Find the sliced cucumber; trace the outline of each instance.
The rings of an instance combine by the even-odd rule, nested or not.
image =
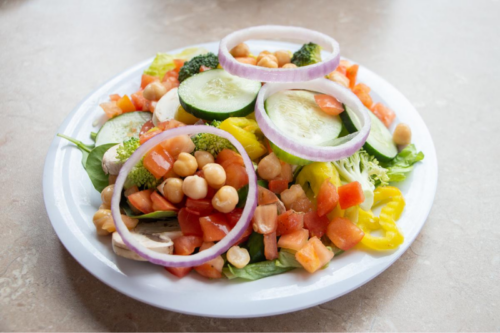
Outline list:
[[[305,145],[317,146],[322,145],[337,138],[342,130],[342,122],[338,116],[329,115],[320,109],[313,97],[317,94],[311,91],[299,90],[286,90],[271,95],[265,102],[265,108],[271,120],[278,129],[291,140],[302,143]]]
[[[137,112],[129,112],[110,119],[104,124],[96,135],[95,144],[97,146],[109,143],[121,143],[133,137],[138,138],[141,129],[145,122],[152,120],[152,114],[149,112],[135,111]]]
[[[261,86],[260,82],[254,81],[231,75],[222,69],[214,69],[197,74],[183,81],[178,89],[179,99],[182,106],[186,111],[199,118],[210,120],[223,120],[229,117],[242,117],[247,115],[254,111],[255,102]]]
[[[394,143],[390,132],[385,126],[372,112],[368,110],[371,120],[371,129],[367,140],[363,147],[368,153],[376,157],[380,162],[388,162],[395,158],[398,153],[397,147]],[[345,111],[340,114],[342,120],[345,126],[350,133],[356,132],[361,127],[359,124],[359,119],[350,108],[344,105]]]
[[[273,143],[269,141],[270,146],[273,151],[278,158],[279,159],[289,164],[303,166],[312,163],[312,161],[311,161],[297,157],[283,150],[277,146]]]

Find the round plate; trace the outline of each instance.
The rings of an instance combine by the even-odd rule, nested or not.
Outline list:
[[[57,137],[53,140],[46,159],[43,182],[44,196],[47,211],[55,231],[66,248],[78,262],[96,277],[113,288],[133,298],[157,307],[188,314],[204,316],[233,318],[266,316],[280,314],[307,308],[339,297],[366,283],[384,271],[404,253],[414,240],[425,222],[433,202],[437,181],[437,163],[434,146],[429,132],[417,111],[401,93],[384,80],[366,68],[361,67],[357,78],[372,88],[374,101],[382,101],[397,113],[397,120],[410,124],[417,148],[425,153],[425,159],[416,165],[413,171],[406,181],[398,185],[404,195],[407,205],[398,225],[405,236],[405,242],[395,252],[381,253],[351,250],[334,259],[327,268],[313,274],[298,269],[284,274],[250,282],[239,280],[209,280],[192,273],[182,279],[177,279],[160,267],[149,263],[132,261],[116,256],[112,251],[110,238],[97,236],[92,221],[93,215],[100,205],[100,195],[93,187],[81,163],[81,152],[70,143]],[[96,119],[103,121],[103,113],[98,104],[108,100],[110,93],[131,94],[139,88],[142,71],[151,64],[153,57],[129,69],[110,80],[93,92],[76,107],[59,128],[58,132],[90,143],[90,131],[97,131]],[[283,49],[297,50],[301,45],[280,42],[252,41],[248,43],[255,54],[264,49],[272,51]],[[196,45],[217,53],[218,42]],[[183,49],[170,51],[177,54]]]

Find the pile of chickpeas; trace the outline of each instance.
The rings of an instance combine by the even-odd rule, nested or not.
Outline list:
[[[291,52],[287,50],[279,50],[273,53],[266,50],[261,52],[256,58],[251,55],[248,45],[245,43],[240,43],[231,50],[230,52],[236,60],[242,63],[263,67],[270,68],[296,68],[297,66],[291,62]]]

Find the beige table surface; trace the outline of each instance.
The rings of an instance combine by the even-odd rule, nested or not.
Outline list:
[[[500,176],[500,65],[500,1],[214,1],[0,1],[0,209],[1,213],[0,270],[0,330],[25,331],[185,330],[208,331],[258,331],[399,330],[410,331],[475,330],[500,331]],[[332,35],[340,42],[343,55],[356,60],[384,77],[408,97],[421,114],[434,138],[439,162],[439,183],[434,205],[426,225],[412,246],[393,266],[366,285],[334,301],[301,312],[260,319],[231,320],[194,317],[161,310],[130,299],[98,281],[72,258],[59,241],[46,214],[42,194],[42,173],[45,155],[59,125],[78,102],[104,81],[123,70],[161,51],[201,42],[216,41],[236,28],[270,23],[304,26]]]

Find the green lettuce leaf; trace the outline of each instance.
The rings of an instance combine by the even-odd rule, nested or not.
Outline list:
[[[418,162],[424,159],[424,155],[422,152],[418,152],[414,144],[410,144],[404,149],[390,162],[383,164],[384,167],[388,169],[387,175],[389,176],[389,182],[396,182],[403,181],[406,177],[413,169],[413,165]]]
[[[288,268],[302,268],[302,266],[295,258],[295,253],[283,249],[279,252],[279,256],[275,263],[277,267]]]
[[[249,280],[256,280],[267,277],[275,275],[284,273],[293,269],[293,267],[278,267],[274,261],[265,261],[261,262],[250,264],[240,269],[234,267],[230,265],[222,270],[223,272],[228,279],[239,278]]]
[[[144,71],[144,74],[150,75],[158,77],[162,79],[166,72],[175,68],[174,59],[181,59],[187,61],[198,55],[204,54],[210,52],[203,48],[188,48],[177,54],[158,53],[149,68]]]

